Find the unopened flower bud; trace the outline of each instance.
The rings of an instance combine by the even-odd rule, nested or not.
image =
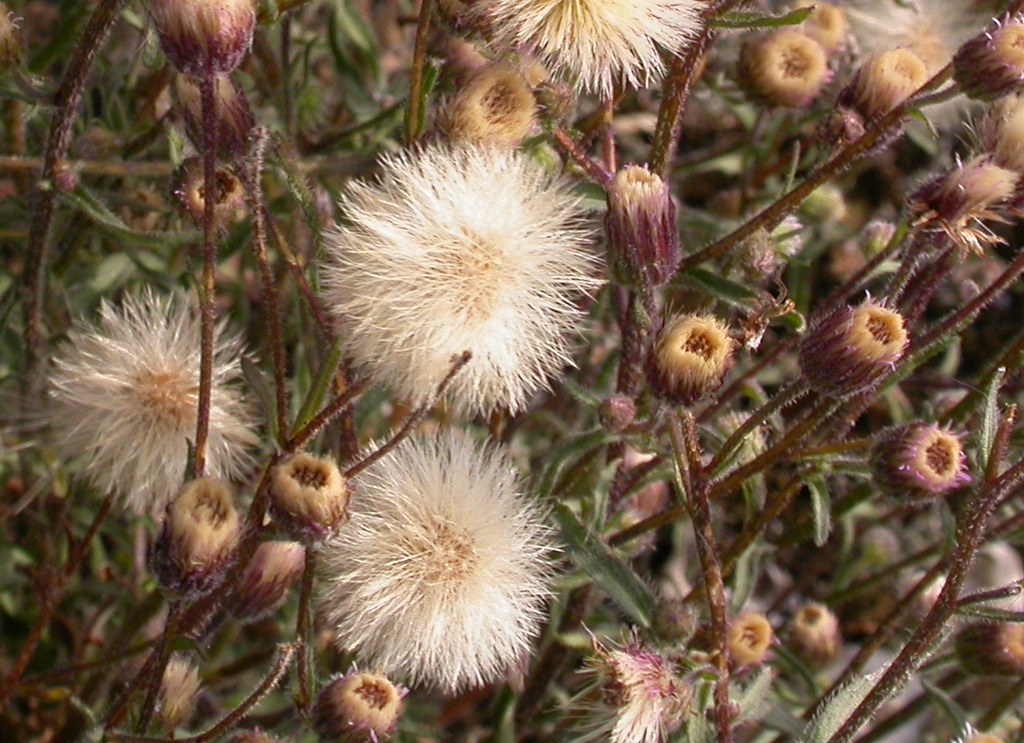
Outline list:
[[[647,363],[647,377],[652,388],[659,396],[676,404],[688,405],[708,396],[718,389],[732,363],[735,344],[724,324],[713,316],[683,315],[674,320],[662,330],[650,353]]]
[[[249,145],[248,138],[255,125],[253,113],[244,94],[227,74],[215,76],[213,81],[216,124],[216,137],[215,150],[218,156],[231,161],[247,152]],[[188,76],[180,75],[175,78],[174,90],[187,135],[197,149],[201,151],[205,145],[205,127],[199,86]]]
[[[293,538],[304,542],[317,541],[324,538],[347,521],[350,490],[335,461],[329,458],[320,458],[299,452],[274,469],[271,482],[271,515],[276,523]]]
[[[315,727],[322,740],[332,743],[376,743],[389,737],[395,730],[401,709],[401,702],[406,693],[404,689],[395,685],[382,674],[353,672],[335,679],[324,687],[318,696],[314,709]]]
[[[921,223],[933,223],[952,240],[975,253],[982,253],[981,244],[998,239],[983,230],[971,229],[975,221],[1000,217],[999,210],[1014,196],[1019,178],[1018,173],[995,164],[988,156],[978,156],[962,163],[926,183],[908,198],[908,211],[919,219]]]
[[[297,581],[304,570],[306,557],[305,548],[297,542],[281,541],[269,541],[259,545],[234,587],[234,593],[227,605],[234,616],[245,621],[255,621],[267,615],[284,597],[286,589]]]
[[[955,638],[955,653],[961,669],[967,673],[984,676],[1017,676],[1024,675],[1024,623],[1010,622],[977,622],[964,627]]]
[[[168,507],[162,528],[154,548],[154,569],[163,586],[174,593],[185,594],[196,594],[204,592],[218,583],[232,562],[240,533],[240,520],[228,487],[225,483],[211,478],[199,478],[188,483]]]
[[[1016,91],[1024,85],[1024,15],[1004,16],[995,20],[991,28],[969,40],[959,49],[953,59],[954,77],[960,88],[968,97],[984,100],[991,100]]]
[[[880,252],[889,245],[896,232],[896,225],[890,222],[878,221],[872,221],[865,226],[861,234],[861,245],[864,255],[869,256],[873,256]]]
[[[872,452],[872,467],[877,481],[890,494],[908,501],[922,501],[936,497],[969,481],[964,454],[960,440],[956,435],[933,424],[916,422],[894,428],[879,439]]]
[[[798,653],[807,660],[816,665],[825,665],[836,657],[841,646],[842,640],[839,621],[835,614],[825,605],[811,602],[805,605],[794,615],[789,626],[789,634],[793,645]]]
[[[604,400],[600,406],[598,412],[602,425],[609,431],[615,433],[621,433],[634,423],[637,414],[636,403],[632,397],[620,394],[615,394]]]
[[[256,729],[240,731],[231,736],[226,743],[290,743],[284,739],[278,737],[265,732],[261,729],[257,728]]]
[[[979,132],[980,147],[989,153],[994,163],[1019,174],[1024,174],[1024,98],[1017,95],[1010,95],[996,102],[989,107],[978,128]]]
[[[927,81],[928,73],[924,62],[912,51],[901,48],[883,52],[867,60],[857,71],[852,80],[840,93],[838,102],[841,107],[852,109],[868,122],[883,116],[901,104]]]
[[[1003,739],[995,735],[988,733],[974,733],[964,738],[962,743],[1004,743]]]
[[[504,64],[490,64],[473,72],[462,86],[447,103],[442,114],[441,126],[452,139],[486,144],[514,147],[535,127],[536,100],[528,82],[513,68]]]
[[[902,358],[909,341],[902,315],[873,301],[869,300],[857,307],[844,306],[830,313],[812,325],[804,338],[799,351],[800,367],[811,386],[822,393],[835,396],[846,396],[862,391],[873,385]]]
[[[691,604],[680,598],[675,599],[663,599],[658,602],[653,619],[653,628],[657,635],[669,642],[676,643],[685,642],[693,636],[697,628],[697,615]]]
[[[23,50],[18,27],[18,20],[8,9],[4,3],[0,1],[0,73],[13,68],[20,66],[23,54]]]
[[[608,189],[608,208],[605,219],[610,263],[616,278],[622,284],[636,288],[655,288],[661,286],[671,278],[679,261],[680,251],[675,207],[667,184],[657,175],[640,166],[630,165],[618,171]]]
[[[728,628],[726,639],[726,648],[730,662],[737,667],[743,667],[759,665],[766,659],[770,647],[774,639],[774,634],[770,622],[763,614],[755,613],[746,613],[735,618]]]
[[[775,30],[754,36],[745,42],[741,50],[738,71],[740,84],[751,98],[771,106],[796,107],[806,107],[817,96],[830,76],[826,53],[820,42],[793,28]]]
[[[251,46],[255,26],[256,14],[253,0],[150,0],[149,10],[166,56],[179,71],[187,75],[199,76],[209,73],[224,73],[232,71],[239,65]]]
[[[800,2],[796,7],[804,7],[813,6],[813,10],[800,28],[804,33],[817,41],[829,55],[837,51],[843,44],[846,35],[847,25],[845,12],[841,7],[825,2],[816,2]]]
[[[205,178],[202,158],[193,157],[185,160],[175,174],[173,192],[184,212],[198,225],[202,225],[205,212]],[[246,202],[245,190],[240,180],[230,169],[218,165],[214,176],[215,194],[213,221],[216,227],[224,226],[237,219]]]
[[[167,730],[172,731],[189,718],[193,713],[200,684],[197,668],[190,660],[183,656],[176,654],[169,659],[165,668],[158,694],[158,717]]]

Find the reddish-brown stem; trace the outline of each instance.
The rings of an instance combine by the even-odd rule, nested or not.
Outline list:
[[[267,137],[266,129],[259,128],[253,143],[251,162],[246,168],[248,200],[252,217],[252,244],[260,275],[263,296],[266,306],[275,384],[275,399],[278,439],[280,444],[287,434],[288,404],[286,389],[286,369],[280,305],[273,274],[268,259],[266,247],[267,230],[265,217],[266,213],[262,182],[262,168]]]
[[[555,125],[552,129],[552,135],[556,144],[568,157],[579,165],[598,185],[605,187],[611,182],[612,174],[591,157],[581,150],[564,129]]]
[[[218,116],[216,111],[215,78],[212,70],[206,70],[199,80],[202,116],[204,127],[203,145],[204,207],[202,223],[203,233],[202,253],[203,265],[200,291],[201,341],[200,374],[198,396],[193,477],[201,477],[205,470],[207,441],[209,433],[215,326],[216,322],[215,285],[216,253],[214,211],[216,200],[216,152]]]
[[[71,141],[72,127],[85,82],[95,57],[122,7],[124,0],[101,0],[90,18],[73,54],[65,69],[65,74],[55,97],[56,108],[51,123],[43,159],[41,178],[33,196],[32,212],[27,243],[24,279],[25,292],[24,317],[25,363],[23,382],[25,391],[32,399],[36,396],[42,378],[35,372],[42,357],[42,314],[45,294],[49,236],[57,194],[56,178],[61,174],[63,160]]]

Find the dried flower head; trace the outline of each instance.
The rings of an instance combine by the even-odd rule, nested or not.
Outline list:
[[[256,21],[256,14],[253,0],[152,0],[147,5],[165,53],[171,62],[180,72],[195,76],[211,73],[229,72],[238,66],[250,48]]]
[[[743,614],[734,619],[728,626],[726,638],[726,649],[730,662],[737,667],[743,667],[761,664],[766,658],[771,645],[774,639],[774,632],[768,619],[762,614],[752,612]]]
[[[243,92],[226,73],[214,77],[214,101],[217,120],[215,150],[220,157],[230,160],[242,155],[249,149],[249,136],[255,125],[254,115]],[[196,82],[186,75],[178,75],[175,79],[173,89],[188,138],[199,151],[204,148],[204,129],[200,89]]]
[[[682,315],[671,321],[659,334],[647,361],[647,376],[652,389],[660,396],[676,404],[684,405],[691,404],[713,393],[720,385],[732,362],[735,343],[729,335],[728,328],[714,316]]]
[[[608,208],[605,221],[610,266],[619,282],[631,287],[648,289],[660,286],[671,278],[679,262],[680,249],[675,207],[667,184],[656,174],[641,166],[632,165],[619,169],[608,188]]]
[[[872,463],[876,479],[888,492],[900,498],[912,501],[928,500],[964,484],[970,479],[966,471],[966,458],[959,438],[951,432],[933,424],[916,422],[893,429],[880,438],[873,450]]]
[[[664,740],[681,726],[692,695],[690,687],[678,677],[671,660],[635,641],[628,642],[621,647],[609,647],[594,641],[596,657],[590,669],[601,679],[603,703],[594,710],[589,733],[582,740],[609,740],[613,743],[658,743]]]
[[[313,714],[315,727],[322,740],[334,743],[375,743],[387,739],[395,730],[400,713],[402,700],[408,691],[394,684],[383,674],[352,671],[336,678],[322,688],[315,703]]]
[[[200,594],[217,585],[233,561],[241,530],[240,519],[228,486],[223,482],[210,478],[199,478],[188,483],[169,506],[159,535],[153,549],[153,568],[162,585],[172,593],[188,596]]]
[[[474,71],[446,104],[441,116],[441,126],[451,139],[510,147],[516,146],[536,125],[536,100],[529,84],[523,76],[509,65],[499,63],[484,66]]]
[[[505,454],[495,448],[482,449],[469,440],[448,432],[436,438],[408,439],[360,475],[350,522],[319,548],[320,584],[318,605],[340,648],[357,653],[359,660],[397,678],[451,692],[498,680],[524,662],[540,622],[551,570],[547,556],[552,547],[550,534],[536,505],[519,492],[512,466]]]
[[[456,409],[468,413],[487,412],[500,405],[517,411],[525,407],[530,396],[571,360],[569,341],[582,317],[576,302],[592,286],[593,259],[586,249],[589,237],[576,196],[561,182],[524,154],[503,148],[435,145],[385,158],[378,184],[354,183],[340,203],[347,220],[328,236],[321,274],[325,295],[338,321],[347,354],[358,368],[414,406],[427,403],[451,368],[452,358],[469,349],[473,358],[453,379],[447,390]]]
[[[869,299],[857,307],[844,306],[828,314],[813,324],[805,336],[799,350],[800,366],[810,385],[823,393],[838,396],[854,394],[873,385],[902,358],[909,341],[902,315]]]
[[[978,126],[978,141],[980,149],[989,153],[993,163],[1001,167],[1015,172],[1019,175],[1024,174],[1024,99],[1017,95],[1009,95],[990,105]]]
[[[1015,622],[977,622],[968,625],[959,632],[954,641],[956,657],[962,670],[970,674],[986,676],[1024,676],[1024,624]]]
[[[332,458],[322,458],[303,453],[297,453],[273,469],[270,488],[270,510],[275,523],[288,534],[299,541],[310,542],[322,539],[332,533],[347,520],[350,489],[337,464]]]
[[[944,234],[963,249],[978,254],[982,254],[985,244],[1002,241],[984,224],[984,220],[1007,221],[1003,215],[1004,209],[1015,193],[1019,177],[1018,173],[995,164],[987,155],[981,155],[962,163],[958,163],[951,169],[926,183],[908,198],[907,210],[916,217],[917,223]]]
[[[180,654],[175,654],[168,660],[161,682],[158,695],[158,716],[165,728],[171,731],[184,722],[193,714],[200,685],[198,670],[191,660]]]
[[[159,514],[179,489],[187,467],[189,441],[195,437],[200,363],[200,319],[184,298],[176,295],[158,296],[148,289],[137,295],[128,295],[119,309],[104,301],[97,325],[77,322],[69,334],[67,344],[56,352],[49,376],[49,419],[57,447],[67,457],[83,461],[86,475],[97,489],[116,493],[133,512]],[[240,379],[241,342],[220,327],[216,332],[206,470],[210,476],[229,479],[240,475],[250,461],[246,449],[256,443],[251,416],[233,383]]]
[[[483,0],[475,6],[475,11],[488,26],[498,44],[513,49],[532,52],[547,66],[564,70],[574,76],[585,91],[610,96],[617,81],[638,87],[646,85],[663,74],[662,49],[678,54],[694,39],[701,28],[700,13],[707,5],[700,0]]]
[[[750,97],[769,106],[805,107],[813,101],[829,78],[829,72],[825,50],[819,42],[810,36],[794,29],[780,29],[764,33],[753,35],[743,44],[740,55],[738,72],[741,85]]]
[[[851,109],[867,121],[882,117],[900,105],[928,80],[928,73],[924,62],[910,49],[892,49],[871,57],[859,67],[850,83],[840,92],[838,100],[840,105]]]
[[[788,628],[791,641],[797,652],[808,661],[817,665],[824,665],[835,658],[841,646],[842,638],[838,617],[826,606],[815,602],[810,602],[801,607],[792,618]]]
[[[954,78],[964,93],[969,97],[984,100],[991,100],[1018,90],[1024,85],[1024,15],[1004,16],[994,20],[990,28],[965,43],[958,51],[954,59]]]
[[[206,188],[205,176],[202,158],[192,157],[184,160],[174,175],[173,192],[183,212],[198,225],[202,225],[205,215],[206,204],[205,200]],[[246,202],[245,190],[240,180],[231,169],[218,165],[214,174],[215,198],[213,208],[213,224],[218,227],[223,227],[237,220]]]
[[[283,600],[286,590],[300,578],[305,566],[306,550],[300,543],[285,541],[269,541],[259,545],[234,585],[232,595],[226,606],[234,616],[246,622],[254,622],[268,615]]]

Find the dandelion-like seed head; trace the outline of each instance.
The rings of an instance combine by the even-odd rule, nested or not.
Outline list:
[[[161,296],[147,290],[125,298],[120,308],[103,302],[97,324],[76,322],[65,345],[57,350],[49,375],[49,402],[47,414],[57,447],[64,456],[80,460],[91,483],[102,491],[115,492],[132,512],[159,514],[179,489],[186,469],[189,442],[195,437],[200,363],[200,319],[184,299],[177,295]],[[247,449],[256,443],[252,417],[235,384],[240,378],[241,341],[220,327],[216,330],[206,473],[227,480],[240,475],[250,462]]]
[[[608,96],[618,81],[637,87],[646,85],[664,73],[662,50],[678,54],[695,38],[702,25],[700,14],[708,5],[701,0],[484,0],[475,7],[475,12],[483,17],[499,45],[534,53],[545,65],[565,71],[576,78],[583,90]]]
[[[385,158],[379,182],[352,185],[340,204],[347,221],[329,236],[321,273],[325,294],[339,325],[347,353],[355,366],[408,402],[418,406],[429,401],[452,367],[452,359],[469,349],[473,357],[448,386],[449,398],[458,412],[483,413],[501,405],[517,411],[565,365],[570,364],[570,342],[582,317],[576,303],[593,286],[594,259],[586,248],[590,236],[576,198],[565,185],[525,155],[505,148],[437,145]]]
[[[360,475],[349,522],[319,548],[320,609],[340,648],[356,653],[360,661],[396,678],[452,692],[498,680],[523,662],[539,626],[551,571],[547,557],[553,546],[539,509],[520,494],[509,459],[498,449],[480,449],[472,442],[449,433],[439,437],[407,440]]]

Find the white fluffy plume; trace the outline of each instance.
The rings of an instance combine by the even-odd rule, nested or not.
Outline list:
[[[498,449],[481,449],[470,440],[447,432],[436,438],[409,439],[359,476],[349,523],[318,550],[320,609],[340,648],[357,653],[358,661],[404,681],[452,692],[501,679],[506,672],[519,670],[538,631],[550,576],[551,535],[537,506],[519,492],[510,460]]]
[[[496,147],[436,145],[384,158],[378,183],[353,183],[340,203],[346,221],[328,237],[321,274],[325,297],[338,322],[348,357],[365,373],[407,402],[418,405],[428,402],[451,368],[452,358],[469,349],[474,356],[449,386],[449,397],[457,411],[481,414],[501,405],[517,411],[564,366],[570,364],[570,341],[582,319],[578,304],[582,294],[593,287],[594,259],[585,247],[590,239],[576,198],[562,182],[524,154]]]

